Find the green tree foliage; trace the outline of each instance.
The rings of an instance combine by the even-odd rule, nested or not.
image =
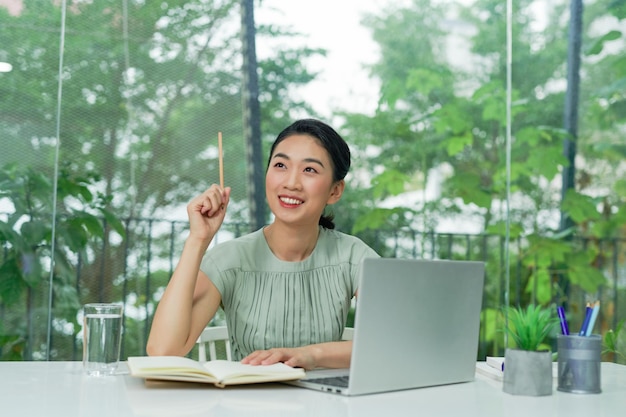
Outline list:
[[[80,303],[91,301],[132,301],[147,319],[155,299],[147,300],[137,292],[137,299],[121,300],[120,278],[130,280],[129,287],[136,290],[149,279],[159,275],[148,266],[154,258],[167,259],[174,243],[160,237],[167,232],[140,218],[168,216],[218,179],[217,132],[223,131],[226,183],[233,187],[231,217],[234,221],[246,219],[245,205],[247,176],[242,120],[240,2],[232,0],[175,0],[167,2],[79,2],[68,5],[64,37],[60,124],[60,158],[66,170],[79,177],[98,172],[98,177],[84,186],[91,192],[114,197],[100,200],[107,212],[113,213],[130,227],[126,240],[119,238],[109,221],[104,223],[105,230],[87,240],[74,223],[95,228],[90,219],[75,212],[66,221],[74,227],[64,243],[69,251],[81,247],[89,257],[68,260],[67,268],[80,266],[81,284]],[[3,148],[0,158],[1,164],[16,162],[49,180],[53,175],[57,120],[58,75],[61,47],[61,10],[58,3],[34,0],[26,0],[20,15],[13,16],[0,6],[0,60],[13,63],[14,71],[0,75],[0,138]],[[324,54],[323,50],[312,48],[292,48],[276,40],[295,36],[294,31],[273,26],[259,28],[257,44],[278,43],[259,63],[263,129],[273,135],[299,112],[311,112],[306,103],[292,99],[287,92],[295,86],[309,82],[315,76],[306,68],[307,58]],[[2,302],[6,304],[26,284],[18,278],[7,280]],[[15,206],[15,216],[24,215],[23,206]],[[44,300],[35,305],[46,306]]]
[[[84,176],[75,174],[65,167],[60,170],[58,182],[58,199],[57,210],[53,210],[54,183],[50,177],[31,168],[21,168],[14,164],[8,164],[0,172],[0,200],[15,207],[13,213],[4,213],[0,221],[0,246],[2,253],[0,260],[0,303],[7,309],[0,324],[0,336],[1,342],[0,358],[13,358],[22,356],[26,339],[32,344],[47,326],[49,315],[41,313],[26,314],[26,323],[16,307],[24,304],[38,311],[47,304],[46,298],[53,297],[55,323],[70,323],[77,333],[77,312],[81,305],[75,282],[75,266],[77,256],[88,258],[88,242],[104,237],[103,219],[111,225],[121,237],[125,234],[123,226],[111,212],[106,209],[108,198],[104,195],[92,193],[92,188],[99,178],[94,173]],[[54,228],[55,241],[53,247],[53,217],[56,213],[56,221]],[[54,256],[54,272],[50,274],[51,260]],[[59,337],[68,336],[62,331],[57,331]],[[50,287],[49,280],[51,275],[53,281]]]
[[[563,155],[563,111],[569,23],[567,1],[552,2],[537,14],[534,0],[515,1],[513,5],[511,143],[511,207],[508,213],[503,209],[507,196],[506,136],[507,54],[506,4],[496,0],[477,0],[467,7],[448,3],[414,0],[407,5],[387,7],[382,14],[367,16],[364,21],[380,49],[380,60],[370,68],[372,76],[380,81],[379,105],[373,117],[346,113],[345,132],[354,145],[358,170],[375,175],[371,183],[364,183],[357,171],[352,186],[359,187],[358,196],[341,207],[352,231],[367,236],[368,231],[404,227],[425,231],[436,230],[442,219],[479,219],[482,232],[504,236],[508,219],[511,239],[519,244],[512,246],[511,269],[522,278],[521,294],[511,287],[520,304],[565,302],[570,286],[592,294],[607,283],[602,265],[614,255],[610,249],[599,250],[597,238],[624,237],[624,144],[624,98],[626,69],[623,51],[624,5],[621,1],[599,0],[586,4],[581,89],[576,188],[561,202],[560,175],[567,162]],[[505,269],[493,267],[502,247],[486,246],[476,257],[491,260],[487,276],[500,281]],[[428,175],[444,173],[439,196],[425,196]],[[505,288],[487,281],[487,288],[495,293],[487,297],[487,305],[499,306]],[[561,209],[575,222],[575,229],[562,232],[556,229]],[[411,205],[391,197],[411,192],[423,196]],[[463,53],[463,65],[445,46],[455,39],[464,43],[454,51]],[[483,318],[497,319],[498,313],[487,308]],[[482,323],[491,330],[498,326]]]
[[[239,1],[169,1],[166,8],[161,3],[129,2],[128,21],[125,26],[121,4],[106,2],[82,2],[68,9],[65,37],[61,135],[61,158],[71,162],[77,171],[91,169],[102,173],[102,185],[108,193],[120,196],[109,203],[122,216],[150,216],[186,203],[191,197],[217,179],[217,131],[224,132],[225,171],[236,200],[245,199],[245,166],[241,103],[241,65],[239,31]],[[22,15],[11,17],[1,8],[0,56],[14,64],[16,70],[4,76],[0,92],[3,97],[0,120],[3,138],[10,145],[3,157],[10,161],[21,155],[33,155],[33,144],[42,155],[42,164],[50,163],[52,148],[45,138],[53,135],[58,82],[59,38],[50,41],[50,33],[59,36],[60,10],[50,2],[26,2]],[[281,126],[298,110],[311,111],[305,103],[291,100],[286,91],[295,85],[308,83],[313,77],[305,67],[307,58],[324,52],[313,48],[296,49],[282,46],[273,49],[273,55],[259,63],[261,74],[261,100],[263,104],[265,129],[275,135],[276,119]],[[258,43],[269,42],[274,38],[293,36],[293,32],[274,27],[260,28]],[[31,147],[25,138],[33,138]]]
[[[626,128],[626,58],[622,52],[626,41],[626,7],[623,1],[604,0],[592,3],[586,9],[586,24],[589,35],[588,40],[583,46],[585,69],[584,85],[588,87],[582,90],[584,106],[581,110],[581,132],[578,142],[578,149],[585,159],[580,168],[577,192],[591,197],[571,196],[570,208],[575,211],[571,215],[587,234],[596,237],[614,237],[623,236],[626,219],[626,177],[624,173],[623,162],[626,157],[626,147],[623,140],[623,133]],[[581,199],[594,197],[589,201],[597,207],[599,213],[591,213],[589,208],[583,212],[572,206]]]

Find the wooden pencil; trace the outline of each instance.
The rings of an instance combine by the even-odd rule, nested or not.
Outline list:
[[[222,131],[218,132],[218,148],[219,170],[219,176],[220,186],[223,190],[224,186],[224,178],[223,157],[223,152],[222,135]]]

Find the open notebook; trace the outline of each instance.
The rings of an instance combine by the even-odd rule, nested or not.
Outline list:
[[[470,381],[474,379],[478,345],[480,318],[484,278],[484,263],[471,261],[414,260],[387,258],[367,258],[362,265],[356,308],[355,328],[350,369],[339,370],[335,369],[309,371],[304,379],[286,382],[293,385],[346,395],[359,395]]]

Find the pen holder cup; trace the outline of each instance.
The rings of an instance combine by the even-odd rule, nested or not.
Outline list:
[[[575,335],[557,335],[558,367],[558,382],[557,391],[582,394],[601,393],[601,355],[602,339],[600,335],[581,336]]]

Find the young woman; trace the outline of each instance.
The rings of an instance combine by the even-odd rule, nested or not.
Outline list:
[[[307,119],[294,122],[279,134],[271,149],[266,174],[266,198],[275,219],[271,224],[251,234],[219,244],[207,251],[208,246],[223,222],[231,190],[214,185],[191,201],[187,208],[190,224],[190,234],[186,241],[178,264],[155,313],[147,348],[149,355],[185,355],[191,350],[200,334],[220,306],[224,308],[234,358],[253,365],[283,362],[291,366],[312,369],[318,367],[349,367],[352,341],[340,341],[352,298],[356,294],[358,269],[363,258],[379,256],[358,238],[335,231],[332,217],[324,215],[325,206],[339,202],[345,187],[344,179],[350,167],[350,152],[347,144],[333,128],[318,120]]]

